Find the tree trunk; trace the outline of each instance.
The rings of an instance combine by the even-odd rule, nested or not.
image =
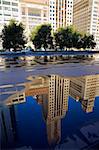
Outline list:
[[[14,52],[16,52],[16,47],[14,47]]]
[[[44,56],[44,62],[48,62],[47,56]]]

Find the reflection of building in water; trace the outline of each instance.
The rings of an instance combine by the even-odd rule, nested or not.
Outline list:
[[[87,76],[72,78],[70,82],[70,94],[74,99],[79,100],[81,101],[83,110],[87,112],[91,112],[93,111],[94,103],[94,102],[96,95],[99,95],[99,87],[98,89],[99,83],[99,75],[89,75]]]
[[[48,138],[47,136],[49,144],[52,145],[53,144],[54,146],[55,143],[59,143],[61,139],[61,119],[58,119],[47,123],[47,134]]]
[[[14,104],[23,103],[26,101],[25,94],[24,92],[17,92],[17,93],[9,97],[6,101],[6,105],[10,105]]]
[[[96,84],[97,82],[96,87],[96,96],[99,96],[99,75],[97,75],[97,79]]]
[[[32,78],[32,77],[28,79],[32,81],[33,82],[31,82],[27,84],[26,83],[25,95],[28,96],[36,96],[34,95],[38,96],[36,95],[48,94],[48,87],[49,89],[48,84],[49,78],[45,76],[43,77],[39,76],[41,77]]]
[[[49,88],[48,99],[47,103],[45,99],[43,102],[43,111],[47,126],[47,131],[48,141],[50,145],[53,144],[58,143],[60,141],[61,137],[61,119],[65,116],[66,112],[68,109],[68,104],[69,88],[69,82],[70,80],[68,78],[59,76],[57,75],[52,75],[50,76],[49,77]]]
[[[67,78],[56,75],[51,75],[49,83],[49,93],[48,108],[48,120],[52,120],[57,119],[60,117],[63,117],[65,114],[68,108],[68,104],[69,88],[69,81],[71,81]]]
[[[13,104],[12,106],[6,107],[6,106],[0,109],[0,131],[1,129],[0,134],[1,149],[2,148],[6,148],[6,146],[11,145],[9,146],[13,146],[14,142],[15,141],[17,137],[16,132],[16,122],[15,109]]]

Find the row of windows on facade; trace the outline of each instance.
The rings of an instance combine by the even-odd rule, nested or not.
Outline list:
[[[63,8],[65,6],[66,7],[73,7],[73,5],[69,4],[68,6],[66,2],[65,5],[62,3],[62,5],[59,5],[59,8]],[[58,5],[55,6],[58,7]]]
[[[66,96],[68,94],[69,90],[68,88],[67,90],[65,90],[63,95]],[[55,91],[50,91],[50,96],[54,97],[53,96],[55,95]],[[51,90],[52,90],[52,89],[51,88]],[[54,90],[54,89],[53,88],[53,90]]]
[[[28,13],[28,16],[34,16],[41,17],[41,15],[43,17],[47,17],[46,13],[45,15],[44,13],[43,16],[42,15],[41,13],[37,14],[38,13]],[[22,13],[22,15],[27,15],[23,13]]]
[[[65,14],[73,15],[72,14],[72,10],[68,9],[69,10],[65,10]],[[61,13],[63,14],[63,10],[61,11],[57,11],[56,9],[56,14]]]
[[[1,7],[0,5],[0,10],[5,10],[10,11],[14,11],[18,12],[18,10],[19,9],[15,8],[10,7],[12,8],[8,7]]]
[[[29,22],[32,22],[33,24],[33,21],[39,21],[43,20],[40,18],[39,18],[33,17],[35,18],[29,18]],[[26,17],[22,17],[22,20],[26,22]],[[48,20],[49,19],[42,19],[44,20]]]
[[[50,4],[55,4],[55,2],[54,1],[50,1]]]
[[[17,14],[4,14],[4,16],[6,17],[6,16],[11,17],[12,15],[13,17],[20,17]],[[3,19],[3,20],[6,20],[7,21],[7,19],[5,18],[4,19],[2,17],[1,20]],[[0,16],[2,16],[2,14],[0,14]],[[10,18],[9,18],[10,19]],[[9,20],[8,20],[9,21]]]
[[[11,2],[5,1],[2,2],[2,4],[0,0],[0,4],[8,5],[17,6],[18,6],[18,3]]]

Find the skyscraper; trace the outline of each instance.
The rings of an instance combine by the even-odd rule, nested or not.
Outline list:
[[[73,17],[72,19],[73,15],[73,0],[56,0],[56,28],[64,27],[72,25],[73,21]]]
[[[19,4],[19,0],[0,0],[0,27],[2,30],[2,26],[6,23],[9,23],[9,20],[14,19],[18,21],[20,20],[20,15]]]
[[[54,31],[56,30],[56,0],[49,0],[49,23],[51,23],[51,25]]]
[[[99,49],[99,0],[74,0],[73,19],[73,23],[78,30],[79,31],[83,32],[81,33],[93,34],[95,38],[96,43],[97,45],[96,44],[96,49]]]

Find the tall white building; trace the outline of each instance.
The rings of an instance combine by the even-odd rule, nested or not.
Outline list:
[[[49,0],[49,22],[51,25],[54,31],[56,30],[56,0]]]
[[[54,30],[54,31],[58,29],[58,28],[65,27],[72,25],[73,21],[73,0],[49,0],[49,22],[51,23],[52,27]]]
[[[98,49],[99,51],[99,0],[74,0],[73,19],[73,24],[75,25],[77,29],[83,33],[93,34],[95,38],[96,43],[97,45],[96,44],[96,49]]]
[[[73,0],[56,0],[56,28],[64,27],[72,25],[73,21]]]
[[[1,34],[4,24],[8,24],[11,19],[15,19],[16,21],[20,21],[20,13],[19,0],[0,0],[0,34]],[[0,49],[2,49],[2,42],[0,39]]]
[[[14,19],[18,21],[20,21],[20,13],[19,4],[19,0],[0,0],[0,29],[2,29],[2,27],[5,23],[9,23],[9,20]]]

